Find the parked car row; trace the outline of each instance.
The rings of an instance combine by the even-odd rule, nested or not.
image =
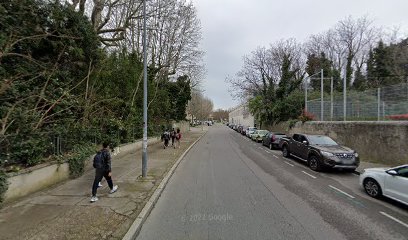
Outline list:
[[[237,125],[233,129],[257,142],[262,142],[262,145],[272,149],[281,149],[283,157],[288,158],[293,157],[305,162],[309,168],[315,171],[323,171],[329,169],[339,169],[349,172],[354,172],[360,163],[359,155],[355,150],[339,144],[328,136],[320,135],[303,134],[299,133],[289,137],[282,133],[275,132],[271,132],[267,130],[259,130],[254,127],[244,127]],[[383,196],[387,197],[402,203],[408,206],[408,164],[392,168],[372,168],[364,169],[359,178],[360,185],[369,196],[376,198]]]

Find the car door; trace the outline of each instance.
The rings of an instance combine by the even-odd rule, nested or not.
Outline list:
[[[385,181],[385,185],[384,194],[389,196],[393,198],[395,198],[408,204],[408,166],[405,166],[400,168],[396,169],[397,175],[394,175],[386,174]]]
[[[264,145],[269,146],[270,143],[271,133],[269,133],[263,138],[264,140]]]
[[[309,142],[307,138],[303,135],[300,135],[298,148],[299,154],[298,156],[306,160],[307,160],[308,156],[307,157],[308,153],[308,146],[309,148],[308,144],[303,143],[304,141]]]
[[[292,154],[297,156],[300,157],[299,153],[300,145],[300,141],[301,135],[297,134],[294,134],[292,138],[293,141],[291,145],[291,149],[290,150]]]

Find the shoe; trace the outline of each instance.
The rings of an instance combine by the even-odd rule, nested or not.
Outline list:
[[[104,187],[103,186],[99,181],[98,185],[98,189],[100,187]]]
[[[92,203],[98,201],[98,197],[96,196],[92,196],[90,202]]]
[[[118,188],[118,186],[116,185],[110,190],[110,194],[112,194],[116,192]]]

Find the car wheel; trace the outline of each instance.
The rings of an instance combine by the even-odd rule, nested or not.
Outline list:
[[[282,152],[284,157],[287,158],[289,157],[290,153],[286,145],[284,147],[283,145]]]
[[[320,161],[317,156],[313,155],[309,158],[308,162],[309,168],[314,171],[320,171],[321,169],[321,165]]]
[[[273,150],[273,146],[271,142],[269,145],[269,149],[272,150]]]
[[[368,178],[364,180],[363,185],[365,190],[367,194],[374,198],[378,198],[382,195],[382,191],[380,186],[377,181],[371,178]]]

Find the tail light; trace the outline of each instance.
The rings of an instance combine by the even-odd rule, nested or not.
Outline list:
[[[272,135],[272,141],[275,141],[276,140],[275,135]]]

